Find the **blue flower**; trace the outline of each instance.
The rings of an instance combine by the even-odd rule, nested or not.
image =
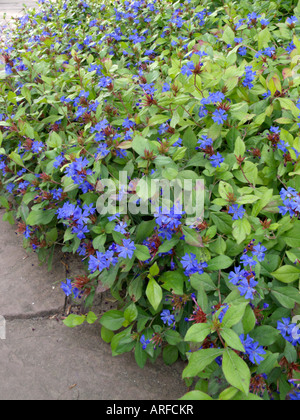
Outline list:
[[[72,284],[70,279],[66,279],[66,280],[65,284],[64,282],[61,283],[61,287],[67,297],[72,295],[72,292],[75,298],[77,298],[79,294],[79,290],[77,288],[73,288]]]
[[[213,145],[213,141],[212,139],[207,137],[206,135],[202,135],[202,139],[199,139],[197,143],[199,144],[199,148],[204,149],[208,148],[206,147],[211,147]]]
[[[264,99],[265,99],[271,96],[271,92],[272,91],[268,90],[269,91],[263,94],[262,95]]]
[[[187,253],[182,257],[181,262],[182,265],[185,269],[185,275],[188,277],[196,273],[203,274],[204,272],[204,268],[208,267],[206,262],[198,262],[196,255],[192,253],[190,254]]]
[[[247,53],[247,48],[244,46],[240,47],[238,50],[238,54],[242,56],[245,56]]]
[[[239,208],[238,204],[233,204],[229,209],[228,213],[233,215],[232,219],[235,220],[242,219],[245,213],[245,210],[243,206],[241,205]]]
[[[213,167],[220,167],[222,162],[224,162],[224,158],[222,156],[218,151],[217,154],[215,154],[209,157],[210,160]]]
[[[127,233],[126,232],[127,223],[125,222],[121,222],[119,223],[115,226],[114,231],[119,232],[123,234]]]
[[[9,183],[9,184],[5,186],[7,187],[5,187],[7,191],[11,194],[13,191],[15,187],[15,184],[13,183]]]
[[[228,116],[228,115],[225,110],[221,109],[218,109],[214,111],[212,115],[213,115],[212,118],[218,125],[221,125],[227,120]]]
[[[110,152],[106,143],[102,143],[97,149],[95,154],[95,158],[97,161],[101,159],[104,159]]]
[[[38,141],[34,141],[32,144],[32,145],[31,149],[33,153],[40,153],[42,150],[44,146],[44,144],[43,143]]]
[[[62,152],[60,156],[59,154],[59,156],[55,158],[55,160],[53,164],[54,167],[57,168],[62,165],[65,160],[64,155]]]
[[[270,22],[266,19],[261,19],[260,21],[261,25],[265,27],[269,25]]]
[[[243,86],[247,87],[250,89],[254,86],[252,83],[254,80],[256,75],[256,71],[252,71],[252,66],[246,66],[245,69],[245,73],[244,77],[245,77],[243,82]]]
[[[249,335],[249,333],[246,338],[246,340],[243,333],[240,337],[239,337],[245,349],[245,353],[248,355],[249,359],[253,364],[260,365],[260,364],[264,359],[263,355],[267,354],[266,353],[262,346],[260,346],[258,342],[254,342],[254,341]]]
[[[170,313],[170,310],[165,310],[161,312],[161,318],[163,322],[169,326],[170,326],[175,322],[175,318],[173,314]]]
[[[140,342],[142,345],[143,350],[146,350],[147,346],[150,344],[150,340],[148,338],[146,341],[145,336],[144,334],[143,334],[140,339]]]
[[[239,266],[234,268],[234,271],[231,271],[229,274],[228,278],[231,283],[235,285],[237,285],[240,281],[244,280],[246,272],[243,268]]]
[[[135,126],[136,125],[134,121],[131,121],[128,117],[126,118],[125,118],[122,124],[123,127],[126,128],[130,129],[131,128]]]
[[[255,266],[257,263],[258,262],[254,261],[252,257],[247,255],[248,254],[244,254],[240,259],[241,260],[244,267],[249,265],[251,268],[251,266]]]
[[[299,325],[292,323],[291,322],[290,318],[282,318],[282,320],[277,322],[277,329],[286,341],[290,342],[293,346],[295,346],[300,343],[300,334]]]
[[[256,292],[257,291],[253,288],[257,286],[257,284],[259,283],[252,278],[248,281],[247,279],[242,280],[240,283],[238,287],[238,289],[241,295],[245,297],[245,299],[253,299]]]
[[[102,272],[104,269],[109,267],[109,265],[107,265],[107,261],[104,254],[98,251],[96,251],[96,257],[92,255],[90,256],[89,261],[88,268],[89,270],[92,274],[98,270],[98,271]]]
[[[167,92],[171,90],[169,89],[171,89],[169,84],[168,83],[164,83],[163,85],[162,92]]]
[[[136,249],[134,242],[129,239],[124,239],[123,241],[123,245],[117,245],[116,250],[118,254],[119,252],[119,257],[125,258],[126,260],[127,256],[130,260],[132,258]]]
[[[218,318],[220,323],[224,322],[223,321],[223,319],[225,315],[229,308],[229,305],[222,305],[220,309],[221,309],[221,313],[220,311]]]
[[[89,229],[85,225],[79,224],[78,226],[74,226],[72,229],[72,233],[75,234],[76,234],[77,237],[82,240],[82,239],[86,238],[86,233],[89,233]]]
[[[23,234],[26,239],[30,239],[31,233],[31,228],[30,226],[26,226],[26,228]]]
[[[195,70],[195,66],[193,62],[190,62],[188,63],[182,67],[181,72],[184,75],[191,76],[193,74],[192,71],[193,70]]]
[[[247,16],[249,21],[248,20],[248,24],[255,24],[260,16],[261,15],[257,15],[257,13],[253,12],[251,14],[250,12]]]
[[[291,26],[294,26],[296,22],[297,24],[298,20],[296,16],[290,16],[292,17],[288,17],[286,21],[287,24]]]
[[[259,244],[254,246],[252,251],[253,255],[255,255],[260,262],[264,261],[265,257],[265,253],[267,250],[267,248],[261,245],[261,243],[259,243]]]

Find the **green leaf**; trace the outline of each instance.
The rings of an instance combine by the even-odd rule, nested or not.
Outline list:
[[[297,351],[296,347],[291,343],[287,341],[285,341],[285,344],[284,355],[288,362],[289,363],[294,363],[298,360]]]
[[[240,303],[236,305],[231,305],[225,314],[222,321],[222,328],[230,328],[237,324],[243,317],[245,312],[246,306],[249,304],[246,302],[244,303]]]
[[[217,349],[211,348],[213,349],[206,349],[197,351],[191,354],[189,359],[188,366],[184,369],[183,374],[183,378],[192,377],[196,376],[212,363],[215,359],[223,354],[223,349]]]
[[[205,273],[201,274],[201,275],[198,273],[194,274],[190,277],[190,283],[192,287],[196,290],[198,290],[202,288],[206,291],[213,291],[217,288],[215,284],[211,278],[209,274]]]
[[[294,266],[288,265],[286,265],[281,267],[277,270],[276,271],[271,273],[276,279],[284,283],[292,283],[297,280],[299,280],[300,273],[300,269]]]
[[[280,335],[280,333],[277,329],[272,327],[272,326],[267,325],[263,325],[256,328],[251,332],[250,336],[254,339],[259,342],[260,345],[264,346],[268,346],[274,344],[277,340]]]
[[[132,337],[131,331],[131,327],[124,330],[119,333],[114,335],[111,342],[112,356],[116,356],[130,351],[134,348],[135,342]]]
[[[251,226],[248,220],[244,218],[243,219],[239,219],[235,221],[234,220],[232,233],[238,244],[242,243],[251,232]]]
[[[162,290],[158,283],[152,278],[150,278],[149,282],[146,289],[146,295],[150,303],[154,309],[156,311],[161,303],[163,297]]]
[[[237,389],[233,387],[230,387],[221,392],[219,396],[219,400],[223,400],[225,401],[230,400],[236,395],[238,391]]]
[[[139,342],[137,342],[135,346],[135,360],[138,365],[141,369],[144,368],[145,365],[147,361],[148,356],[144,349],[143,348],[142,344]]]
[[[238,389],[247,395],[249,394],[249,390],[251,374],[249,369],[247,365],[234,351],[230,349],[226,349],[223,355],[222,369],[225,377],[229,384]]]
[[[178,358],[178,349],[176,346],[168,345],[163,349],[163,359],[166,365],[171,365],[176,362],[176,361]]]
[[[0,197],[0,205],[6,209],[9,210],[10,206],[9,207],[9,203],[5,197],[1,196]]]
[[[194,400],[211,401],[214,399],[207,394],[201,391],[195,390],[194,390],[185,394],[183,397],[179,398],[179,400]]]
[[[260,364],[257,369],[257,374],[264,374],[269,375],[271,372],[275,367],[279,367],[278,361],[280,354],[278,353],[269,353],[265,358]]]
[[[150,142],[140,135],[136,135],[133,139],[132,143],[132,147],[134,151],[138,153],[140,156],[144,156],[145,150],[146,150],[150,151],[151,149]]]
[[[151,258],[151,256],[149,250],[146,246],[142,245],[136,244],[136,248],[134,252],[134,255],[141,261],[145,261]]]
[[[271,293],[282,306],[288,309],[293,309],[296,303],[300,304],[300,294],[299,290],[293,287],[288,286],[286,287],[272,287]]]
[[[242,321],[243,328],[244,330],[244,334],[247,334],[255,328],[256,322],[257,321],[254,312],[250,306],[247,306]]]
[[[173,290],[175,294],[182,295],[183,295],[183,287],[185,279],[184,275],[181,271],[177,270],[178,271],[169,271],[164,273],[159,279],[160,282],[163,283],[162,286],[165,289],[169,291]]]
[[[107,286],[108,287],[112,287],[117,277],[117,276],[120,266],[121,263],[120,262],[115,265],[116,266],[111,266],[108,270],[104,270],[99,277],[99,279],[103,285]]]
[[[220,333],[222,337],[227,345],[235,350],[243,352],[245,352],[245,349],[241,342],[241,341],[237,333],[232,330],[228,328],[222,328],[220,331]]]
[[[200,343],[201,342],[210,334],[211,330],[211,324],[205,323],[201,323],[197,324],[193,324],[188,330],[185,336],[184,341],[188,341]]]
[[[190,245],[197,247],[203,247],[203,243],[202,238],[200,234],[194,230],[185,226],[183,226],[182,229],[182,233],[184,234],[185,238],[185,242]]]
[[[164,123],[170,119],[170,116],[166,115],[160,115],[158,114],[151,118],[150,119],[148,124],[151,125],[160,125]]]
[[[164,336],[165,340],[171,345],[176,345],[182,342],[182,336],[180,335],[178,331],[170,329],[171,330],[166,330]]]
[[[233,263],[233,260],[230,258],[224,255],[220,255],[212,259],[207,263],[208,265],[207,270],[210,271],[214,271],[226,269],[230,267]]]
[[[133,303],[132,303],[125,309],[124,313],[124,317],[126,321],[130,323],[134,321],[137,317],[138,315],[138,311],[136,305]]]
[[[87,320],[88,324],[92,324],[96,322],[98,318],[95,314],[94,312],[90,311],[87,315],[86,322]]]
[[[178,244],[179,240],[180,239],[175,238],[171,238],[173,239],[164,242],[158,249],[158,253],[166,253],[170,251],[172,249]]]
[[[121,328],[125,319],[124,315],[122,311],[114,310],[110,310],[103,315],[100,320],[100,324],[109,330],[114,331],[115,331]]]
[[[232,45],[234,42],[235,35],[233,31],[230,27],[231,26],[227,26],[224,31],[223,33],[222,40],[227,44],[228,44]]]
[[[103,326],[101,328],[101,337],[105,343],[110,343],[114,335],[115,335],[113,331],[110,330]]]
[[[290,230],[282,236],[283,240],[285,241],[287,245],[293,248],[295,248],[300,247],[300,224],[298,220],[296,224],[295,222],[294,224],[291,230]]]
[[[68,326],[66,327],[74,328],[84,323],[86,319],[86,316],[82,315],[79,315],[71,314],[64,320],[63,321],[64,325]]]
[[[232,220],[231,216],[226,213],[212,213],[211,216],[213,222],[216,226],[218,230],[219,233],[227,235],[232,233]]]
[[[154,220],[148,221],[142,221],[137,227],[135,242],[135,243],[139,243],[141,242],[150,236],[153,232],[153,230],[156,224],[155,222],[155,218]]]
[[[20,156],[20,155],[15,152],[12,152],[9,156],[9,158],[13,160],[16,164],[22,167],[24,167],[24,164]]]
[[[221,197],[226,200],[228,199],[228,194],[233,194],[233,189],[231,185],[223,181],[220,181],[218,191]]]
[[[31,211],[28,216],[26,222],[26,224],[30,226],[41,225],[46,225],[50,223],[53,219],[55,216],[56,210],[48,210],[42,211],[44,210],[39,210],[37,211]]]
[[[48,146],[52,148],[61,148],[62,144],[62,140],[60,136],[54,131],[52,131],[50,135],[49,140],[47,142]]]
[[[160,271],[158,266],[156,261],[150,268],[149,273],[150,271],[151,276],[155,277],[156,276],[158,275]]]

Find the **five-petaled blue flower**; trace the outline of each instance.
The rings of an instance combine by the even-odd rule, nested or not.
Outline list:
[[[175,318],[173,314],[170,313],[170,310],[165,310],[161,312],[161,318],[163,322],[169,326],[170,326],[175,322]]]
[[[229,209],[228,213],[233,215],[232,219],[235,220],[242,219],[245,213],[245,210],[243,206],[241,204],[240,208],[238,204],[233,204]]]
[[[227,120],[228,116],[228,115],[225,110],[222,109],[218,109],[214,111],[212,115],[212,119],[219,125],[221,125]]]

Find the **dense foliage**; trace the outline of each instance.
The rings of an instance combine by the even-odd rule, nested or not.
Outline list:
[[[62,244],[63,251],[81,255],[87,275],[64,280],[61,286],[66,295],[85,302],[90,308],[97,287],[108,288],[119,303],[119,309],[106,312],[100,319],[102,339],[111,344],[113,356],[133,350],[138,366],[143,367],[147,360],[154,362],[161,353],[166,364],[172,365],[179,357],[187,361],[183,376],[188,386],[195,386],[183,399],[300,399],[296,379],[300,378],[299,351],[300,296],[299,291],[300,259],[300,98],[300,5],[292,1],[261,1],[247,2],[142,0],[108,2],[70,0],[53,2],[40,1],[39,8],[16,20],[15,25],[2,30],[0,49],[5,65],[0,75],[0,134],[1,204],[6,210],[4,220],[18,221],[18,232],[24,236],[24,245],[37,252],[41,261],[51,260],[55,247]],[[169,213],[159,205],[153,214],[122,214],[119,207],[117,214],[104,215],[97,212],[97,201],[106,193],[101,181],[110,179],[116,187],[115,199],[119,205],[124,196],[146,201],[152,197],[143,186],[153,180],[200,180],[205,182],[204,217],[189,227],[185,222],[187,215],[176,211],[175,201]],[[64,322],[69,326],[97,322],[98,316],[89,311],[86,315],[70,315]],[[128,173],[129,191],[119,188],[119,175],[123,170]]]

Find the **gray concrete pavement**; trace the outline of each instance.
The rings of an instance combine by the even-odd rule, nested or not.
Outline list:
[[[9,18],[13,16],[20,16],[22,15],[22,11],[24,7],[24,3],[27,7],[35,7],[37,3],[37,2],[30,0],[13,1],[9,2],[8,0],[0,0],[0,19],[2,19],[4,14],[6,14],[7,18]]]
[[[60,322],[56,320],[40,319],[14,320],[8,323],[6,340],[0,340],[0,400],[7,400],[141,400],[174,400],[183,395],[185,389],[180,379],[181,369],[180,364],[167,368],[160,359],[155,365],[149,364],[142,370],[136,366],[133,354],[126,354],[112,359],[110,347],[101,341],[99,327],[95,325],[86,325],[73,329],[68,329]]]
[[[40,267],[36,253],[27,253],[22,246],[22,237],[15,234],[16,227],[2,221],[4,210],[0,210],[0,314],[6,318],[6,339],[0,339],[0,400],[47,400],[72,399],[87,400],[91,399],[106,400],[176,400],[187,391],[181,377],[184,362],[179,362],[171,367],[165,366],[160,358],[153,366],[150,362],[141,370],[136,364],[133,353],[112,357],[110,346],[102,341],[100,335],[100,326],[98,322],[92,325],[85,324],[75,329],[69,329],[62,323],[65,299],[59,283],[68,276],[72,277],[82,270],[79,261],[64,257],[59,250],[55,253],[53,269],[49,274],[46,264]],[[93,308],[96,314],[102,314],[114,304],[104,298],[100,306],[98,298],[98,304]]]
[[[41,266],[35,253],[29,253],[24,250],[22,237],[15,234],[16,227],[1,221],[5,210],[0,210],[0,239],[1,237],[0,252],[0,314],[8,319],[17,318],[27,318],[37,316],[41,316],[53,313],[62,313],[65,304],[65,300],[60,288],[60,282],[65,280],[66,276],[66,269],[64,263],[64,257],[58,248],[54,256],[52,272],[48,272],[46,265]]]

